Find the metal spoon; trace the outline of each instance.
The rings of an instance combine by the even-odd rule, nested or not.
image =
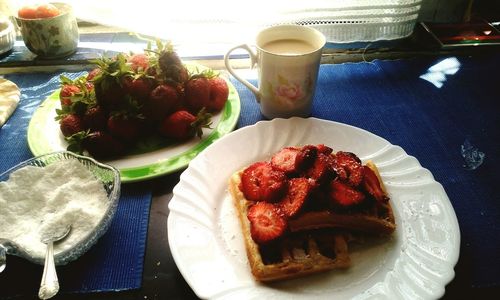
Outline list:
[[[60,241],[66,237],[71,230],[71,224],[66,226],[57,226],[51,227],[46,230],[42,230],[41,242],[47,244],[47,248],[45,258],[44,268],[42,278],[38,295],[40,299],[48,299],[56,295],[59,290],[59,284],[57,275],[55,267],[54,256],[54,251],[53,246],[54,242]]]
[[[6,266],[6,253],[7,251],[5,247],[1,244],[0,245],[0,273],[2,273]]]

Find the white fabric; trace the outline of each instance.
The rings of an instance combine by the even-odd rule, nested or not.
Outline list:
[[[20,98],[20,91],[18,87],[13,83],[3,78],[0,78],[0,128],[6,122],[13,112],[17,106],[19,102]]]

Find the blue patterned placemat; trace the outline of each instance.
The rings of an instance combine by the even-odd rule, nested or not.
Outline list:
[[[61,285],[61,293],[74,292],[116,291],[140,288],[142,281],[142,275],[150,207],[152,195],[150,186],[146,183],[122,185],[121,195],[116,215],[107,232],[90,250],[77,260],[57,269]],[[42,101],[59,86],[59,73],[18,74],[5,76],[9,80],[17,84],[21,90],[21,100],[13,115],[0,129],[0,174],[20,162],[32,157],[26,138],[28,124],[32,115]],[[7,268],[0,275],[0,298],[18,295],[33,296],[37,293],[41,278],[43,267],[35,265],[17,257],[7,256]],[[68,77],[75,78],[82,74],[80,71],[73,73],[65,73]]]
[[[380,61],[321,66],[312,115],[314,117],[345,123],[367,130],[403,148],[408,154],[416,157],[424,168],[429,169],[437,181],[443,185],[457,215],[461,232],[461,247],[460,258],[456,268],[456,279],[473,287],[499,286],[500,280],[500,194],[496,189],[499,181],[500,159],[500,117],[498,83],[498,71],[500,67],[500,55],[466,57],[426,58],[390,61]],[[238,128],[249,125],[264,119],[252,93],[238,81],[231,79],[240,94],[242,108]],[[462,157],[462,146],[485,154],[483,163],[475,169],[473,164]]]

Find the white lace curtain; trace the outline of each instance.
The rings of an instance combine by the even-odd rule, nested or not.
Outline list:
[[[340,42],[370,41],[379,40],[388,40],[402,38],[411,34],[415,25],[420,10],[421,0],[353,0],[349,1],[335,0],[319,0],[315,1],[296,1],[296,7],[288,7],[281,9],[277,15],[284,22],[290,22],[308,25],[315,27],[324,33],[329,41]]]
[[[73,5],[76,15],[81,19],[122,28],[144,34],[172,40],[177,43],[194,43],[201,45],[218,43],[231,44],[250,41],[258,29],[269,25],[281,23],[296,23],[316,27],[324,33],[329,41],[338,42],[371,41],[385,39],[398,39],[411,34],[417,19],[422,0],[293,0],[283,1],[263,0],[246,1],[224,0],[178,0],[174,1],[156,0],[124,1],[120,0],[65,0]],[[40,2],[39,0],[1,0],[11,2],[16,7],[33,1]]]

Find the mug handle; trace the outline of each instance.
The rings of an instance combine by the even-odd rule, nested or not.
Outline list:
[[[241,49],[245,50],[249,53],[251,61],[251,69],[257,62],[257,56],[255,52],[249,45],[245,44],[241,44],[232,48],[225,54],[224,58],[224,62],[226,67],[230,74],[243,84],[255,94],[257,102],[260,102],[261,95],[258,89],[248,81],[237,74],[232,67],[230,63],[230,55],[233,51],[237,49]]]

